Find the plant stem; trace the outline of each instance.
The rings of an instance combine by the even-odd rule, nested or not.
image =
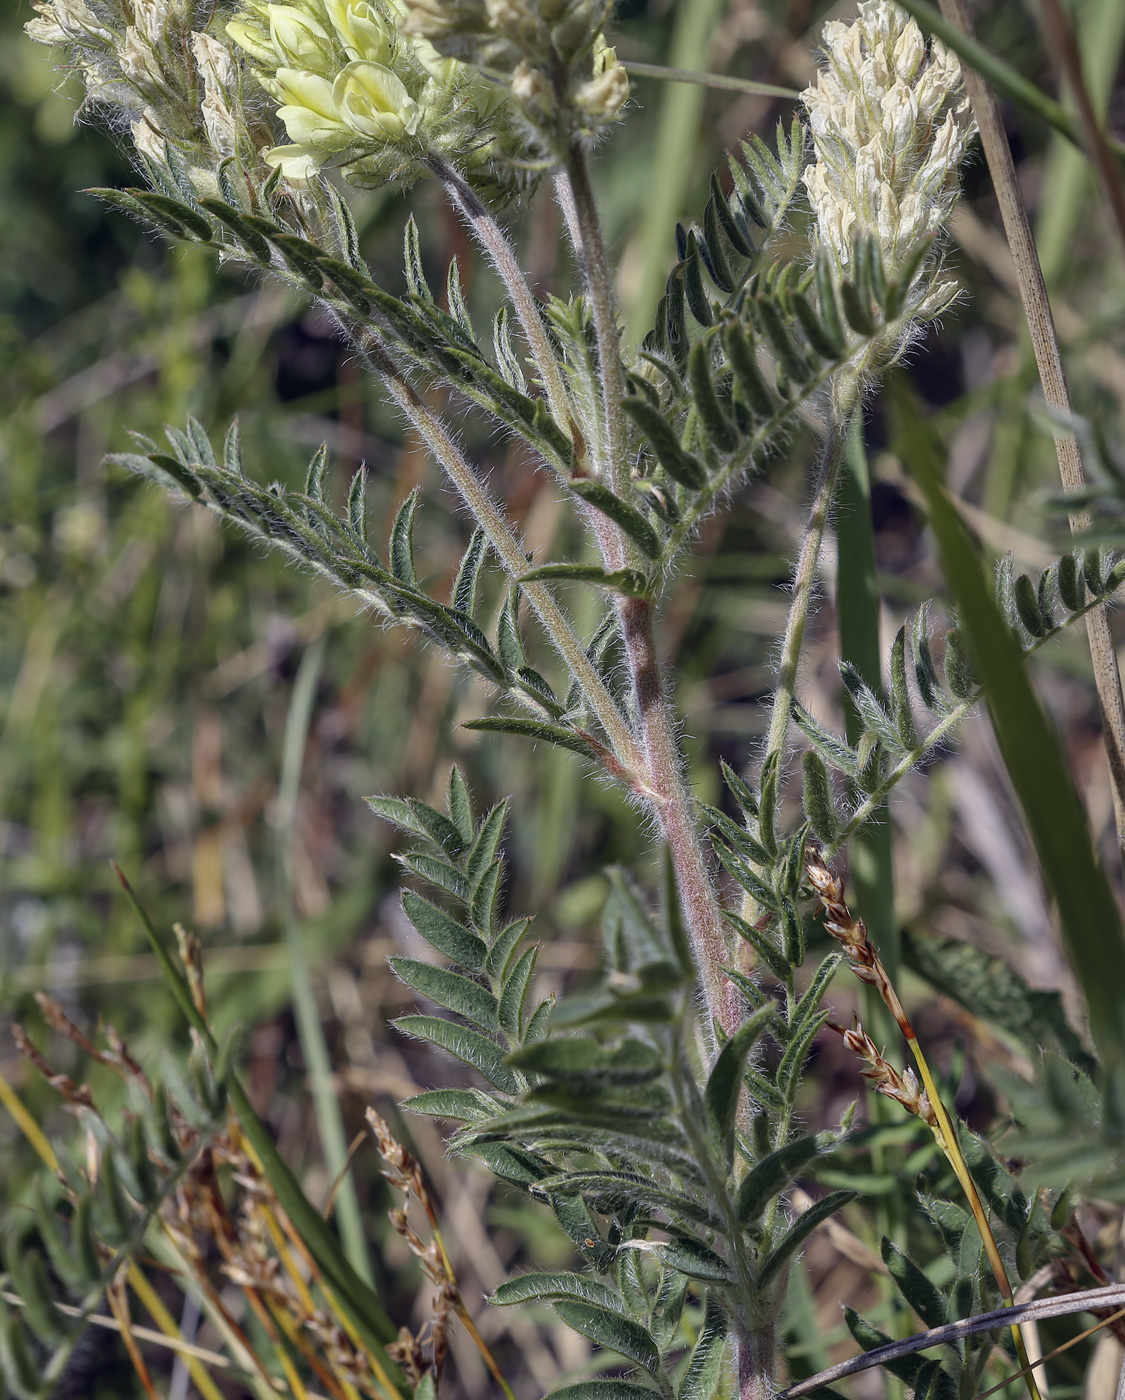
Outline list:
[[[707,1041],[714,1048],[713,1024],[717,1023],[730,1036],[741,1021],[741,1005],[720,970],[728,960],[724,921],[694,815],[692,799],[682,773],[683,758],[674,730],[670,698],[656,649],[652,600],[640,598],[621,599],[618,608],[628,668],[632,680],[644,760],[645,784],[650,805],[671,854],[683,909],[707,1005]]]
[[[576,251],[581,261],[593,316],[599,359],[605,433],[602,447],[601,476],[611,488],[619,492],[627,481],[627,438],[622,404],[626,396],[626,385],[621,353],[616,301],[584,148],[576,141],[569,152],[566,168],[573,200],[578,238]]]
[[[486,535],[501,564],[513,579],[521,576],[527,571],[527,557],[506,518],[476,477],[473,470],[438,417],[424,403],[391,358],[384,344],[371,334],[363,346],[376,372],[386,383],[397,404],[436,457]],[[643,757],[625,719],[564,614],[545,585],[528,582],[520,585],[548,636],[581,689],[608,738],[616,758],[630,774],[638,775],[643,767]]]
[[[534,297],[511,243],[504,232],[460,174],[443,159],[435,156],[428,162],[446,188],[455,206],[473,235],[490,258],[506,290],[542,381],[551,415],[564,431],[570,430],[572,411],[555,352],[547,335]]]
[[[773,1325],[752,1331],[739,1324],[735,1332],[735,1345],[737,1353],[739,1400],[770,1400],[776,1393],[772,1378],[772,1363],[775,1350]]]
[[[616,606],[633,693],[643,758],[643,792],[669,849],[708,1013],[705,1040],[713,1053],[716,1047],[713,1027],[718,1024],[728,1036],[738,1027],[742,1013],[741,1002],[720,971],[728,958],[724,920],[695,819],[693,802],[683,775],[683,756],[675,734],[672,703],[657,652],[653,601],[646,598],[619,598]],[[558,195],[580,263],[594,319],[598,349],[604,431],[601,444],[601,470],[616,490],[625,478],[626,438],[622,402],[626,394],[615,299],[584,149],[575,142],[565,170],[556,180]],[[595,510],[590,517],[606,566],[613,570],[628,562],[629,548],[618,528]]]
[[[843,408],[834,412],[821,458],[814,498],[794,574],[793,593],[784,636],[778,681],[765,748],[765,757],[784,749],[791,716],[805,627],[816,581],[821,546],[841,464],[844,455],[855,398],[854,392]]]
[[[965,68],[964,78],[981,136],[1012,257],[1046,403],[1066,415],[1072,409],[1048,295],[996,97],[974,68]],[[1119,845],[1125,853],[1125,699],[1105,604],[1093,609],[1086,625],[1110,771]],[[1066,493],[1078,491],[1087,483],[1075,435],[1061,432],[1055,439],[1060,476]],[[947,23],[971,38],[971,29],[962,0],[939,0]],[[1085,511],[1070,512],[1071,533],[1079,535],[1089,528],[1090,518]]]

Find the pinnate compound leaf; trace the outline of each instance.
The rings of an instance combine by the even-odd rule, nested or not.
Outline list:
[[[637,1322],[597,1305],[572,1298],[555,1300],[555,1310],[566,1324],[601,1347],[620,1354],[654,1374],[658,1373],[660,1368],[659,1351],[650,1333]]]
[[[407,1015],[392,1022],[403,1034],[428,1041],[474,1068],[502,1093],[517,1094],[523,1087],[520,1078],[505,1062],[501,1048],[493,1041],[480,1033],[436,1017],[421,1015]]]
[[[611,1312],[620,1311],[621,1301],[613,1291],[588,1275],[569,1272],[531,1272],[511,1279],[499,1285],[489,1300],[494,1305],[505,1306],[545,1300],[574,1299],[594,1305]]]
[[[576,731],[562,726],[524,717],[488,716],[465,722],[462,727],[476,732],[509,734],[531,740],[550,743],[586,758],[598,757],[596,747],[588,738]]]
[[[857,1191],[841,1190],[830,1193],[816,1202],[796,1219],[762,1263],[759,1275],[759,1286],[765,1287],[809,1235],[824,1221],[858,1196]]]

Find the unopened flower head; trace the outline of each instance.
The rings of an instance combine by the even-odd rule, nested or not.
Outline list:
[[[576,135],[589,139],[618,118],[629,96],[629,77],[602,33],[610,7],[606,0],[400,0],[406,11],[403,32],[428,39],[444,55],[509,75],[510,91],[533,137],[548,158],[559,155]]]
[[[816,214],[818,239],[842,271],[848,267],[859,234],[876,237],[888,276],[900,268],[939,231],[951,213],[959,188],[959,168],[974,128],[957,58],[935,38],[928,47],[918,25],[890,0],[863,0],[855,23],[828,22],[823,31],[824,65],[816,85],[803,92],[817,158],[803,177]]]

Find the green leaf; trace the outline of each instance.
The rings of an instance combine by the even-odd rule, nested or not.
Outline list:
[[[787,980],[792,971],[788,959],[768,935],[730,911],[724,911],[724,917],[736,930],[758,953],[764,962],[779,980],[783,981]]]
[[[701,339],[692,347],[688,361],[688,377],[692,401],[703,429],[719,451],[725,453],[733,452],[739,444],[740,436],[736,427],[727,414],[718,396],[712,375],[711,358],[711,341]]]
[[[745,1227],[757,1219],[771,1199],[789,1186],[818,1151],[816,1137],[810,1135],[798,1138],[763,1158],[754,1166],[740,1184],[736,1206],[739,1221]]]
[[[530,947],[520,956],[510,974],[505,980],[499,1008],[499,1020],[501,1029],[514,1041],[519,1041],[522,1037],[523,1024],[528,994],[538,955],[538,947]]]
[[[410,890],[402,895],[403,909],[410,921],[426,941],[460,966],[473,973],[484,971],[487,949],[484,941],[435,906]]]
[[[566,1386],[549,1393],[544,1400],[650,1400],[659,1393],[648,1387],[636,1383],[619,1380],[605,1380],[593,1379]]]
[[[503,984],[507,977],[509,965],[521,941],[530,927],[530,919],[525,918],[514,921],[508,925],[498,934],[487,955],[486,972],[493,982]]]
[[[801,756],[803,782],[803,807],[813,834],[823,845],[831,845],[839,833],[839,820],[824,761],[815,750],[808,749]]]
[[[466,872],[470,881],[475,884],[484,870],[490,865],[495,858],[504,833],[508,809],[506,799],[493,807],[481,823],[466,862]]]
[[[502,1093],[518,1094],[522,1087],[521,1080],[505,1062],[502,1050],[495,1042],[477,1032],[440,1018],[422,1015],[408,1015],[395,1020],[392,1024],[405,1035],[428,1041],[474,1068]]]
[[[413,557],[413,534],[415,514],[420,496],[420,488],[416,487],[408,494],[396,513],[391,532],[389,559],[392,572],[402,582],[412,587],[418,586]]]
[[[402,957],[391,957],[387,960],[395,975],[407,985],[438,1005],[473,1023],[486,1032],[494,1033],[499,1029],[497,1000],[479,984],[460,974],[424,962]]]
[[[857,1313],[850,1306],[844,1305],[844,1315],[846,1324],[853,1337],[864,1351],[871,1351],[890,1343],[892,1339]],[[919,1355],[909,1355],[883,1363],[891,1373],[912,1386],[924,1363]]]
[[[660,1371],[659,1351],[650,1333],[638,1323],[615,1312],[581,1300],[568,1298],[557,1300],[554,1304],[555,1310],[566,1324],[601,1347],[619,1353],[655,1375]]]
[[[394,858],[407,870],[447,893],[460,903],[465,904],[471,895],[468,883],[458,868],[448,862],[421,852],[409,851],[396,854]]]
[[[679,1386],[678,1400],[711,1400],[720,1392],[727,1347],[728,1323],[724,1310],[716,1297],[708,1293],[704,1323]]]
[[[401,1106],[419,1114],[475,1124],[486,1122],[500,1112],[507,1106],[476,1089],[437,1089],[417,1094],[404,1099]]]
[[[748,1018],[724,1044],[709,1075],[704,1093],[708,1146],[715,1163],[724,1174],[730,1172],[733,1163],[735,1119],[746,1059],[754,1045],[768,1027],[776,1010],[776,1003],[769,1002]]]
[[[684,450],[675,431],[660,410],[637,396],[623,400],[622,406],[646,438],[657,460],[671,479],[691,490],[698,490],[707,484],[705,468],[693,455]]]
[[[789,1258],[801,1245],[810,1233],[829,1217],[858,1196],[856,1191],[842,1190],[830,1193],[816,1202],[799,1216],[769,1254],[762,1262],[758,1278],[759,1287],[764,1288]]]
[[[611,1201],[638,1203],[662,1210],[711,1229],[719,1230],[723,1227],[706,1200],[688,1197],[678,1192],[661,1187],[634,1173],[606,1171],[580,1171],[560,1174],[545,1179],[540,1186],[547,1195],[597,1197]]]
[[[974,549],[938,478],[931,437],[901,388],[896,395],[904,460],[921,486],[938,541],[944,572],[958,603],[959,615],[981,675],[1005,765],[1019,797],[1046,880],[1056,902],[1064,940],[1087,1001],[1093,1035],[1103,1059],[1112,1062],[1125,1058],[1125,940],[1116,903],[1091,846],[1085,814],[1064,761],[1057,738],[1047,723],[1029,683],[1018,647],[988,593]]]
[[[600,482],[587,478],[576,478],[569,482],[571,490],[585,502],[610,518],[633,540],[645,555],[654,559],[659,557],[661,550],[660,540],[654,527],[642,512],[617,495]]]
[[[621,1310],[621,1302],[611,1289],[598,1282],[588,1275],[569,1272],[531,1272],[511,1279],[499,1285],[488,1301],[494,1305],[503,1306],[548,1300],[572,1299],[588,1303],[612,1312]]]
[[[407,798],[407,803],[417,823],[431,840],[443,850],[450,860],[455,860],[464,851],[465,839],[460,830],[445,814],[415,798]]]
[[[883,1260],[908,1304],[929,1328],[943,1327],[949,1319],[946,1302],[942,1294],[917,1265],[892,1241],[884,1236],[880,1243]]]
[[[658,1077],[663,1069],[663,1058],[654,1047],[636,1039],[626,1038],[616,1046],[604,1047],[590,1036],[569,1036],[556,1038],[520,1049],[509,1056],[509,1062],[530,1073],[581,1086],[646,1083]]]
[[[731,1268],[717,1253],[701,1242],[689,1236],[682,1236],[655,1247],[655,1254],[667,1267],[697,1281],[726,1284],[732,1281]]]
[[[488,716],[465,722],[461,727],[478,732],[509,734],[535,741],[550,743],[587,758],[598,757],[596,749],[591,741],[574,730],[542,721],[521,717]]]
[[[597,566],[574,563],[551,563],[534,568],[517,579],[518,583],[541,582],[566,582],[585,583],[627,596],[638,597],[647,596],[651,590],[650,582],[640,570],[626,569],[609,572]]]
[[[1060,992],[1034,989],[1005,960],[976,945],[961,940],[903,930],[903,955],[905,965],[975,1016],[1010,1032],[1034,1055],[1053,1040],[1070,1060],[1088,1069],[1092,1065],[1080,1039],[1068,1021]]]

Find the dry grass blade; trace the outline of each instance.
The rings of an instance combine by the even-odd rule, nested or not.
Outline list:
[[[979,1333],[998,1330],[1006,1326],[1015,1326],[1024,1321],[1040,1321],[1087,1311],[1093,1307],[1125,1304],[1125,1286],[1120,1284],[1003,1308],[920,1333],[914,1336],[879,1347],[838,1364],[781,1391],[777,1400],[796,1400],[834,1382],[874,1367]]]

